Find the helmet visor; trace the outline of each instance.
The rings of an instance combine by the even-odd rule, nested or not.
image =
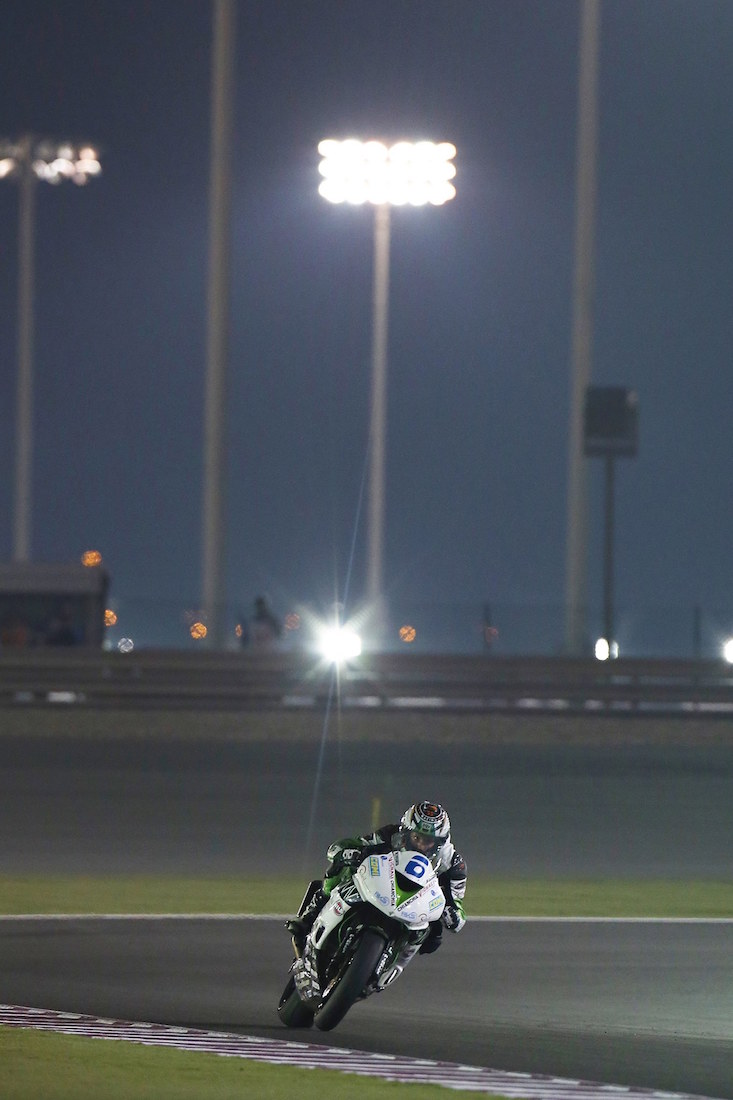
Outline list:
[[[399,849],[418,852],[428,857],[434,865],[437,860],[446,838],[429,834],[416,829],[402,829],[397,835],[398,843],[394,846]]]

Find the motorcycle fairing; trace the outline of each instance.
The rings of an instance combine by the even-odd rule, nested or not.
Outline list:
[[[445,898],[429,859],[423,854],[410,851],[399,851],[369,856],[359,867],[353,881],[362,899],[382,912],[399,920],[414,930],[426,929],[431,921],[439,920],[445,905]]]
[[[352,879],[333,888],[328,900],[316,918],[300,959],[293,964],[292,974],[299,995],[305,1003],[318,1003],[324,994],[320,984],[318,954],[335,929],[339,927],[352,909],[365,903],[378,911],[373,916],[378,926],[384,917],[403,926],[405,933],[427,931],[430,922],[439,920],[445,905],[445,899],[434,870],[428,858],[424,854],[408,851],[366,856]],[[390,946],[391,935],[385,930],[386,949],[377,967],[377,976],[392,965],[395,945]]]

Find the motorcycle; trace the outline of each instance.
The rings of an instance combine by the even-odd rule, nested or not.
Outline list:
[[[381,854],[367,855],[357,868],[336,886],[316,919],[301,951],[293,936],[294,957],[289,978],[277,1008],[280,1020],[291,1029],[315,1026],[324,1032],[333,1029],[356,1002],[385,989],[395,981],[428,935],[430,923],[440,920],[445,906],[445,898],[430,860],[423,854],[407,849]],[[317,879],[309,885],[298,912],[301,916],[321,883]]]

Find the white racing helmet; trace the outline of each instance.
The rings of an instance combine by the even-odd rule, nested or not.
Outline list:
[[[400,830],[396,837],[398,847],[418,851],[428,856],[434,868],[439,863],[442,848],[450,838],[450,820],[446,811],[441,805],[427,801],[423,801],[410,807],[403,815],[400,821]]]

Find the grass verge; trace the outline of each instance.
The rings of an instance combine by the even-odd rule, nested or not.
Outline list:
[[[332,1071],[273,1066],[243,1059],[129,1043],[12,1028],[0,1027],[0,1095],[6,1100],[106,1100],[240,1100],[243,1096],[266,1100],[379,1100],[394,1096],[395,1100],[443,1100],[452,1093],[438,1086],[401,1084]],[[493,1100],[485,1094],[462,1092],[466,1100]]]
[[[164,913],[288,914],[296,911],[306,885],[300,878],[200,878],[173,876],[88,877],[84,876],[0,876],[0,915],[34,914],[105,913],[133,914]],[[733,918],[733,882],[706,880],[634,880],[494,879],[487,876],[471,876],[466,902],[469,915],[528,916]]]

